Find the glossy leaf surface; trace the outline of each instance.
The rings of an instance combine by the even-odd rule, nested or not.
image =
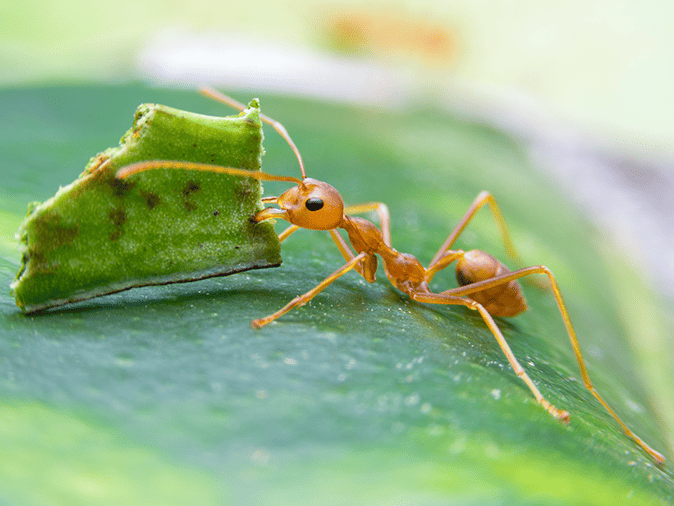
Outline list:
[[[325,232],[298,231],[283,243],[283,267],[187,284],[143,288],[90,301],[71,308],[37,316],[23,316],[7,293],[0,298],[0,454],[10,456],[0,468],[0,497],[8,504],[406,504],[667,504],[672,494],[671,464],[660,470],[621,431],[584,388],[551,293],[524,282],[531,309],[518,318],[497,321],[520,361],[549,400],[572,413],[569,426],[555,421],[537,405],[528,389],[514,374],[480,317],[463,308],[437,307],[412,302],[390,286],[383,276],[370,286],[353,273],[340,279],[309,303],[258,332],[249,327],[251,319],[271,313],[342,265],[343,259]],[[596,385],[632,429],[660,451],[666,443],[629,348],[621,317],[621,275],[597,254],[597,233],[529,164],[519,147],[502,133],[424,108],[404,113],[380,112],[262,96],[263,112],[284,123],[303,154],[309,176],[328,181],[341,191],[347,203],[385,201],[391,209],[393,245],[427,263],[478,192],[487,188],[497,197],[525,262],[548,265],[557,275]],[[26,201],[47,198],[59,182],[73,180],[72,167],[109,144],[128,121],[129,104],[153,101],[192,111],[221,115],[222,108],[191,93],[123,86],[5,90],[0,95],[3,114],[2,165],[7,167],[2,206],[2,275],[7,285],[20,263],[11,236],[21,220]],[[479,248],[504,258],[496,228],[485,211],[460,238],[458,248]],[[277,135],[267,134],[263,171],[298,176],[293,153]],[[457,285],[450,271],[433,280],[436,291]],[[288,185],[265,183],[265,196],[281,193]],[[654,320],[660,316],[642,301]]]

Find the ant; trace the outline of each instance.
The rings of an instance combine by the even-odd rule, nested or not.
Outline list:
[[[425,269],[413,255],[399,252],[391,246],[389,210],[384,203],[374,202],[346,207],[339,192],[329,184],[306,176],[301,154],[283,125],[260,113],[261,120],[272,126],[287,142],[297,157],[302,178],[272,175],[262,172],[197,163],[155,160],[137,163],[120,169],[115,176],[122,179],[143,171],[154,169],[177,169],[205,171],[253,178],[258,180],[290,182],[296,184],[278,197],[264,197],[262,203],[278,205],[260,210],[252,219],[256,222],[278,218],[288,221],[291,225],[278,235],[281,243],[299,228],[328,231],[347,263],[331,274],[310,291],[295,298],[275,313],[252,321],[252,328],[262,328],[296,307],[304,305],[345,273],[354,270],[370,283],[374,283],[378,256],[382,259],[385,272],[392,285],[416,301],[430,304],[461,305],[478,312],[498,343],[517,376],[523,380],[539,403],[552,417],[568,424],[570,414],[547,401],[515,357],[493,317],[513,317],[528,309],[518,279],[534,274],[543,274],[548,278],[577,360],[584,385],[617,422],[626,434],[640,446],[661,466],[665,458],[632,432],[600,395],[590,380],[577,338],[555,277],[547,267],[541,265],[527,267],[512,271],[494,257],[480,250],[464,251],[450,248],[480,208],[488,204],[499,229],[508,254],[519,259],[510,237],[506,223],[493,196],[487,192],[480,193]],[[436,273],[455,262],[459,286],[439,293],[430,291],[429,284]],[[208,97],[242,111],[246,106],[208,87],[200,91]],[[378,214],[381,229],[363,218],[350,216],[373,211]],[[336,230],[345,229],[349,243]]]

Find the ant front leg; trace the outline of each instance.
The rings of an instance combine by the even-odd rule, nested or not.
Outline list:
[[[305,304],[315,297],[319,293],[337,279],[349,271],[355,268],[358,263],[367,257],[367,253],[363,252],[358,255],[353,257],[348,263],[333,273],[311,290],[304,294],[294,299],[280,310],[266,317],[258,319],[252,321],[251,326],[255,328],[260,328],[270,323],[294,308]]]
[[[282,242],[301,227],[295,225],[291,225],[278,235],[279,242]],[[270,197],[264,197],[261,199],[264,204],[276,204],[278,201],[278,197],[272,196]]]
[[[284,231],[279,234],[278,235],[279,242],[282,242],[301,227],[300,227],[296,225],[291,225],[284,230]]]

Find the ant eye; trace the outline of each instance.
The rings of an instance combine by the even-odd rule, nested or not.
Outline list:
[[[323,208],[324,204],[323,200],[317,197],[312,197],[308,199],[307,199],[305,203],[305,207],[310,211],[317,211]]]

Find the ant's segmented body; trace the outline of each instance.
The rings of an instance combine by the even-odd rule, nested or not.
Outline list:
[[[519,363],[492,317],[514,317],[528,308],[517,279],[534,274],[543,274],[548,278],[573,348],[585,386],[619,424],[625,432],[659,464],[664,463],[664,457],[654,450],[630,430],[600,395],[590,381],[577,338],[555,277],[547,267],[540,265],[510,271],[496,258],[480,250],[466,251],[450,249],[457,238],[480,208],[488,204],[498,225],[508,253],[517,256],[504,219],[493,196],[487,192],[480,193],[426,268],[412,255],[399,252],[391,246],[389,213],[386,204],[376,202],[346,207],[339,192],[329,184],[307,177],[300,153],[283,126],[274,120],[261,114],[262,120],[272,125],[287,141],[297,156],[303,179],[286,176],[277,176],[256,171],[177,161],[149,161],[128,166],[118,171],[117,178],[125,178],[142,171],[153,169],[178,169],[207,171],[249,177],[261,180],[293,182],[294,186],[279,196],[263,198],[264,203],[279,206],[265,208],[254,216],[256,222],[277,218],[285,220],[292,224],[278,236],[282,242],[299,228],[328,231],[347,263],[307,293],[297,297],[273,314],[252,321],[252,327],[261,328],[294,308],[303,305],[345,273],[354,270],[370,283],[375,281],[377,257],[381,258],[388,279],[398,289],[416,301],[430,304],[461,305],[478,312],[502,349],[514,371],[527,385],[536,399],[554,418],[568,423],[570,415],[547,401]],[[459,286],[436,294],[429,289],[429,283],[436,273],[454,263]],[[204,89],[203,94],[241,110],[243,105],[211,89]],[[375,211],[379,217],[381,229],[365,219],[351,215]],[[348,237],[348,243],[336,230],[343,229]]]

